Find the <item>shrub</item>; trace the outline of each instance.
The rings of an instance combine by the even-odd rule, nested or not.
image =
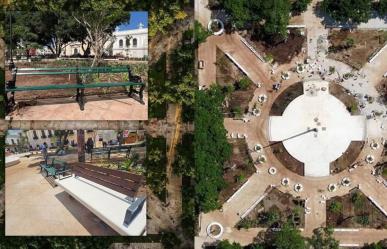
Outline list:
[[[370,221],[369,220],[369,215],[367,214],[363,214],[361,215],[356,217],[356,222],[364,226],[369,225]]]
[[[334,201],[330,204],[329,209],[332,213],[333,213],[337,214],[341,212],[343,208],[343,204],[341,202],[337,201]]]
[[[244,77],[238,82],[238,86],[241,90],[245,90],[249,88],[249,87],[252,83],[252,81],[246,76]]]

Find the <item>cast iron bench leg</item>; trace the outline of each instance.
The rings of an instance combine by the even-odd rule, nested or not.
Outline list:
[[[79,104],[81,112],[82,111],[84,110],[85,99],[84,101],[84,89],[79,89],[78,87],[77,92],[77,97],[76,99]]]
[[[141,103],[144,104],[146,103],[143,101],[143,92],[145,88],[145,85],[142,85],[140,88],[139,94],[140,100]]]
[[[131,85],[129,89],[128,97],[131,97],[133,92],[133,86]]]

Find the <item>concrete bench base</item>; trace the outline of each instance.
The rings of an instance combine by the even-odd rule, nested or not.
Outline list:
[[[132,236],[137,236],[146,235],[146,202],[142,207],[142,209],[132,221],[129,225],[125,225],[124,222],[125,215],[127,210],[134,201],[132,198],[91,181],[81,177],[75,177],[74,176],[60,180],[55,180],[56,184],[61,187],[70,195],[82,204],[113,229],[121,235]]]

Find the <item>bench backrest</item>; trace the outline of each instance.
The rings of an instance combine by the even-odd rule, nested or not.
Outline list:
[[[131,70],[130,69],[129,67],[70,67],[66,68],[14,68],[13,71],[16,75],[20,76],[25,75],[51,75],[72,74],[82,74],[105,73],[127,73]]]
[[[131,197],[135,196],[139,188],[142,184],[144,180],[143,176],[132,174],[128,172],[121,171],[99,167],[87,164],[81,166],[77,166],[73,167],[73,171],[75,176],[79,176],[116,191]]]

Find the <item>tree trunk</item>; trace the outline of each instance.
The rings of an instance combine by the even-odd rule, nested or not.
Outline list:
[[[77,130],[77,143],[78,161],[81,162],[85,162],[85,137],[84,130]]]

